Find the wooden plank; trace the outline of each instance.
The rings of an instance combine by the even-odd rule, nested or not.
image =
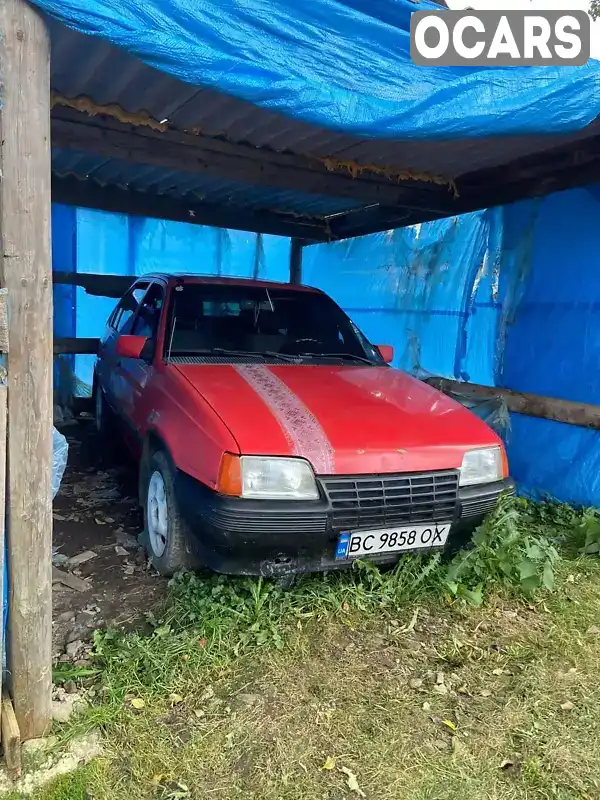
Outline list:
[[[53,284],[65,284],[79,286],[85,289],[87,294],[98,296],[120,298],[130,288],[136,277],[123,275],[114,275],[87,273],[53,271]]]
[[[5,590],[6,530],[6,505],[7,427],[8,399],[8,386],[7,355],[9,348],[7,294],[7,289],[0,289],[0,610],[0,663],[2,663],[5,651],[4,620],[3,610]],[[0,697],[3,680],[2,671],[0,669]],[[0,726],[0,741],[1,739],[1,724]]]
[[[290,259],[290,284],[302,284],[302,255],[303,245],[302,241],[295,238],[291,240]]]
[[[92,153],[106,158],[159,167],[183,173],[193,173],[260,186],[300,191],[313,194],[357,200],[366,204],[405,205],[410,208],[446,210],[451,204],[451,194],[446,186],[424,181],[412,180],[403,181],[366,171],[354,176],[345,168],[337,172],[318,159],[291,153],[281,153],[204,135],[198,135],[172,130],[161,132],[145,126],[135,127],[101,115],[91,117],[83,112],[57,106],[52,114],[52,145],[56,148]]]
[[[11,699],[6,690],[2,690],[2,701],[0,725],[2,733],[2,743],[3,751],[7,767],[11,777],[14,779],[19,778],[21,774],[21,737],[20,730]]]
[[[55,337],[53,348],[54,355],[73,354],[90,354],[97,355],[99,347],[100,338],[71,337]]]
[[[9,604],[7,640],[8,668],[16,717],[23,740],[43,736],[51,724],[51,652],[52,618],[51,570],[52,526],[51,472],[52,466],[52,301],[50,223],[50,187],[49,42],[45,23],[35,8],[24,0],[2,0],[0,7],[0,68],[4,89],[0,126],[0,237],[4,245],[0,269],[0,283],[9,290],[10,302],[8,371],[9,375],[8,418],[8,532]]]
[[[216,206],[202,203],[194,198],[180,198],[124,189],[114,186],[102,186],[92,180],[82,180],[72,177],[52,176],[52,201],[57,202],[108,211],[231,229],[265,233],[289,237],[295,237],[324,242],[330,239],[329,229],[323,220],[266,210],[254,211],[233,206]]]
[[[85,592],[92,589],[92,583],[76,576],[72,573],[68,571],[59,569],[58,567],[52,566],[52,583],[59,583],[69,588],[79,592]]]
[[[523,393],[503,388],[486,386],[441,378],[429,378],[424,381],[444,392],[457,392],[481,400],[499,397],[504,399],[510,411],[528,416],[537,417],[591,429],[600,429],[600,405],[588,404],[528,393]]]

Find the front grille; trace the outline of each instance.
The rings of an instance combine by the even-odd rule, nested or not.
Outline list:
[[[465,517],[482,516],[492,511],[497,505],[499,494],[485,498],[479,498],[472,500],[463,501],[461,504],[461,516]]]
[[[338,530],[385,527],[411,523],[448,522],[454,518],[457,503],[458,471],[444,471],[442,472],[409,474],[325,477],[321,479],[333,511],[333,527]]]
[[[214,509],[210,514],[210,521],[221,529],[249,534],[310,534],[324,533],[327,529],[327,517],[325,512],[300,512],[296,513],[278,512],[242,515],[237,511],[222,509]]]
[[[469,517],[482,516],[487,514],[494,510],[502,493],[511,495],[514,494],[514,488],[511,487],[507,489],[497,490],[485,495],[476,495],[470,498],[461,499],[460,503],[461,507],[460,514],[463,518]]]

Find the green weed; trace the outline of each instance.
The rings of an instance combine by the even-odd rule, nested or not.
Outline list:
[[[491,587],[520,592],[528,596],[535,595],[540,589],[552,590],[555,584],[554,569],[560,557],[557,549],[549,537],[531,528],[527,515],[527,506],[510,497],[502,497],[497,508],[484,522],[474,534],[472,548],[457,555],[449,567],[446,578],[447,587],[451,594],[474,605],[480,605],[483,601],[483,587]]]
[[[168,692],[183,675],[208,668],[226,670],[235,659],[261,649],[283,650],[292,635],[310,622],[341,618],[351,624],[354,619],[379,613],[391,618],[414,603],[438,603],[444,598],[472,606],[482,605],[486,593],[502,592],[530,598],[555,587],[555,572],[561,561],[555,540],[570,536],[588,541],[596,518],[563,506],[536,505],[520,499],[505,497],[474,535],[471,547],[458,553],[450,562],[439,555],[404,556],[394,568],[384,571],[367,562],[357,562],[351,571],[302,576],[290,590],[273,580],[184,573],[171,580],[167,604],[160,616],[147,615],[153,631],[148,635],[110,631],[95,633],[95,668],[102,670],[106,692],[116,691],[119,698],[127,691],[138,691],[144,688]]]

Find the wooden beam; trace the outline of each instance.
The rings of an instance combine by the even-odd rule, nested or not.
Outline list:
[[[53,349],[54,355],[73,354],[90,354],[97,355],[99,347],[100,338],[70,337],[55,337]]]
[[[202,203],[195,199],[174,197],[124,189],[116,186],[102,186],[92,180],[82,180],[72,177],[52,176],[52,201],[107,211],[216,227],[309,239],[313,241],[328,241],[330,237],[325,221],[309,217],[303,217],[266,210],[253,210],[230,206],[216,206]]]
[[[52,597],[51,588],[52,516],[51,480],[52,460],[52,295],[50,229],[50,186],[49,39],[43,17],[25,0],[2,0],[0,7],[0,70],[4,91],[0,123],[0,239],[4,246],[0,268],[0,284],[8,289],[10,304],[9,314],[8,395],[8,561],[9,573],[8,668],[17,722],[24,740],[44,735],[51,724],[51,682]]]
[[[417,211],[399,207],[386,207],[381,206],[364,209],[357,209],[342,215],[337,215],[329,220],[330,239],[334,241],[361,236],[407,226],[423,221],[430,221],[446,216],[437,212]]]
[[[20,777],[21,773],[21,734],[11,699],[6,690],[2,690],[0,721],[2,736],[2,744],[5,761],[11,778],[16,779]]]
[[[105,158],[161,167],[182,173],[202,174],[216,178],[243,182],[251,185],[285,189],[326,196],[352,199],[366,204],[403,205],[407,207],[446,210],[451,202],[452,195],[447,186],[416,180],[401,181],[365,172],[354,178],[348,170],[336,171],[330,169],[319,159],[288,153],[281,153],[212,137],[175,131],[160,132],[144,126],[134,127],[100,115],[92,117],[76,110],[58,107],[52,113],[52,145],[56,148],[91,153]]]
[[[302,284],[302,254],[303,246],[302,241],[296,238],[291,239],[290,260],[290,284]]]
[[[53,284],[64,284],[78,286],[84,288],[87,294],[98,296],[119,298],[123,295],[136,279],[135,276],[69,272],[53,271]]]
[[[587,139],[518,159],[508,164],[462,176],[457,182],[459,193],[456,203],[456,213],[463,213],[489,207],[503,205],[588,185],[600,180],[600,136],[594,136]]]
[[[446,393],[459,393],[477,399],[483,400],[500,397],[505,400],[510,411],[528,416],[537,417],[591,429],[600,429],[600,405],[588,404],[528,393],[524,393],[497,387],[492,387],[441,378],[429,378],[424,381]]]
[[[387,207],[382,205],[361,209],[354,209],[344,214],[335,215],[328,220],[332,241],[371,234],[488,208],[512,203],[584,186],[600,181],[600,136],[590,134],[588,138],[526,156],[509,163],[463,175],[457,179],[458,196],[452,199],[446,212],[411,209],[405,206]]]

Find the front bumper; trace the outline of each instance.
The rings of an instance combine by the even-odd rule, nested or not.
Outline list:
[[[320,500],[302,502],[240,499],[218,494],[181,471],[177,476],[175,486],[179,507],[189,526],[193,537],[191,544],[202,564],[217,572],[228,574],[274,576],[348,568],[353,560],[335,560],[335,551],[339,534],[351,528],[341,522],[328,493],[322,490]],[[441,522],[453,522],[446,549],[455,550],[467,543],[473,531],[494,508],[501,493],[515,491],[511,479],[496,483],[459,489],[451,512]],[[350,529],[355,530],[389,527],[408,528],[411,523],[366,524],[362,522]],[[386,553],[372,558],[379,564],[395,563],[403,553]],[[412,524],[424,524],[413,518]]]

